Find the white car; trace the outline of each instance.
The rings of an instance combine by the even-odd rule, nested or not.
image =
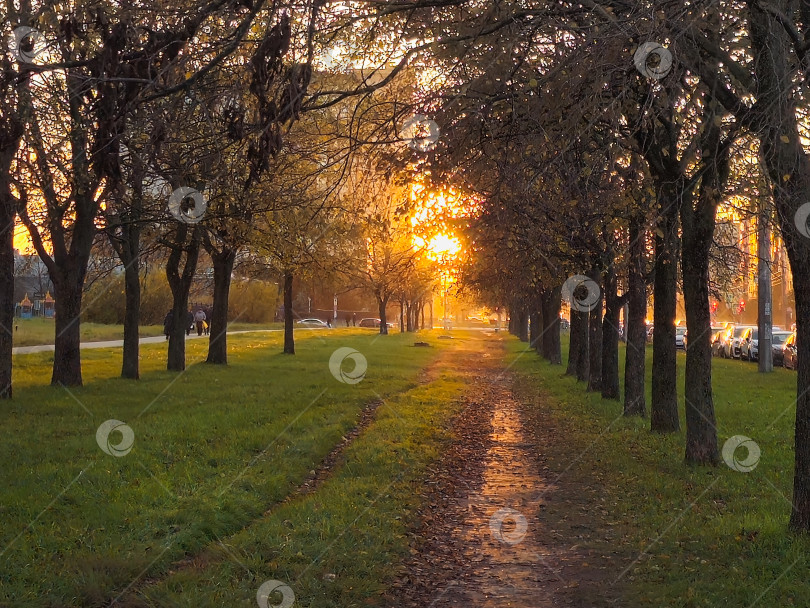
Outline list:
[[[687,328],[679,325],[676,329],[676,334],[675,338],[676,348],[685,349],[685,342],[684,338],[687,332]]]
[[[329,327],[327,323],[319,319],[315,318],[309,318],[305,319],[297,320],[297,324],[304,325],[311,328],[325,328]]]
[[[734,329],[727,344],[726,351],[726,358],[741,358],[741,343],[743,336],[748,329],[755,329],[757,326],[747,325],[737,325]]]

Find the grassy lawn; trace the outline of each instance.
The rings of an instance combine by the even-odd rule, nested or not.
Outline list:
[[[685,431],[668,437],[649,433],[649,420],[625,420],[621,415],[621,403],[602,400],[597,394],[586,393],[583,385],[563,375],[564,369],[543,362],[516,340],[510,340],[511,360],[519,385],[537,398],[537,408],[546,408],[565,431],[566,442],[552,448],[564,466],[560,484],[569,476],[595,486],[598,498],[593,511],[605,511],[604,523],[613,542],[596,547],[605,553],[616,551],[625,555],[630,566],[620,581],[629,590],[626,606],[687,607],[710,606],[810,606],[810,581],[808,577],[808,540],[795,538],[787,532],[792,486],[793,453],[792,446],[796,373],[778,368],[772,375],[758,374],[755,364],[715,358],[713,370],[716,415],[721,446],[731,436],[744,435],[753,439],[762,451],[758,466],[750,473],[737,472],[724,464],[714,469],[690,468],[683,463]],[[678,355],[681,394],[685,355]],[[736,454],[741,461],[747,454],[742,447]],[[681,428],[685,426],[681,402]],[[651,369],[651,350],[647,370]]]
[[[0,408],[2,512],[0,535],[0,606],[107,606],[122,593],[121,605],[254,606],[257,588],[267,579],[285,580],[296,590],[296,606],[352,606],[380,592],[385,574],[408,545],[404,535],[407,508],[415,499],[413,485],[428,462],[438,453],[444,420],[454,411],[446,403],[465,388],[450,372],[429,385],[417,385],[416,376],[445,349],[455,347],[451,341],[430,340],[435,348],[412,348],[414,336],[394,334],[383,339],[358,329],[338,333],[300,332],[295,357],[281,355],[281,334],[244,334],[231,337],[231,365],[223,367],[204,365],[205,342],[188,342],[189,369],[181,374],[165,372],[165,344],[143,346],[141,381],[119,380],[120,351],[96,349],[83,352],[85,387],[70,390],[48,387],[51,353],[20,356],[15,359],[15,399]],[[350,446],[334,474],[314,493],[283,502],[354,425],[366,403],[385,397],[373,423]],[[330,354],[343,345],[357,349],[368,359],[367,377],[357,385],[341,384],[329,373]],[[96,442],[96,429],[109,418],[126,422],[135,435],[131,453],[117,458],[104,453]],[[205,560],[160,582],[173,563],[204,550]],[[110,438],[113,445],[123,437],[116,431]],[[151,583],[133,596],[144,580]]]
[[[54,343],[54,319],[33,318],[31,319],[15,319],[13,340],[14,346],[29,346]],[[81,323],[81,340],[85,342],[115,340],[123,339],[123,325],[109,325],[93,323]],[[139,334],[143,337],[162,335],[163,327],[157,324],[152,326],[142,326]]]
[[[15,319],[14,336],[13,335],[14,346],[30,346],[54,343],[54,319],[33,318],[31,319]],[[85,342],[118,340],[123,339],[123,326],[92,323],[81,323],[81,340]],[[283,323],[272,323],[260,324],[237,322],[229,324],[229,331],[239,331],[261,329],[283,329]],[[140,337],[147,337],[163,335],[163,325],[140,326]]]

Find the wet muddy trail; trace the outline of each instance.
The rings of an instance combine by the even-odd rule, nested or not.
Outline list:
[[[484,334],[461,347],[454,365],[469,376],[470,388],[453,428],[455,439],[431,474],[428,493],[420,514],[421,524],[411,540],[411,555],[385,604],[407,607],[542,608],[557,606],[614,606],[620,590],[609,588],[614,565],[608,559],[580,546],[594,526],[588,515],[588,493],[566,485],[566,476],[548,467],[543,455],[551,444],[565,439],[554,434],[554,426],[526,415],[526,407],[512,391],[512,378],[503,365],[502,342],[494,334]]]

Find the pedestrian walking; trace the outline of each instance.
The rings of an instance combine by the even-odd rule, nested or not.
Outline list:
[[[194,315],[191,310],[187,310],[186,327],[186,335],[189,336],[194,325]]]
[[[164,318],[163,323],[164,333],[167,341],[171,333],[174,325],[173,320],[173,310],[169,310]]]
[[[206,319],[206,314],[202,308],[199,308],[194,315],[194,320],[198,336],[202,336]]]

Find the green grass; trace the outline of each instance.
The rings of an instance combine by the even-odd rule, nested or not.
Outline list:
[[[71,390],[48,387],[51,352],[15,357],[15,399],[0,408],[2,493],[0,541],[0,606],[106,606],[135,579],[164,575],[171,564],[222,539],[254,569],[248,585],[242,568],[229,561],[211,571],[199,571],[194,593],[177,580],[153,591],[183,605],[237,605],[233,597],[255,598],[256,589],[267,577],[298,581],[300,606],[349,606],[343,600],[325,603],[307,597],[358,597],[376,593],[390,556],[404,550],[402,508],[414,499],[407,486],[437,452],[442,420],[451,412],[442,399],[462,389],[447,378],[430,388],[415,386],[416,375],[448,344],[437,341],[434,349],[412,348],[413,334],[379,338],[357,329],[336,334],[299,332],[295,358],[280,354],[281,334],[242,334],[229,339],[232,351],[229,367],[204,365],[205,341],[187,343],[189,369],[181,374],[165,372],[165,344],[143,346],[141,381],[119,380],[120,350],[96,349],[83,352],[85,387]],[[346,465],[315,494],[273,510],[266,520],[261,515],[285,499],[355,423],[363,406],[379,396],[389,399],[374,423],[350,448]],[[329,373],[329,356],[340,346],[353,346],[369,360],[366,378],[357,385],[341,384]],[[103,453],[96,442],[96,429],[107,419],[119,419],[131,427],[136,438],[131,454],[118,458]],[[320,574],[323,568],[346,577],[327,590]],[[363,530],[385,523],[377,533],[358,532],[364,516]],[[303,567],[329,548],[308,572]]]
[[[15,319],[13,339],[14,346],[29,346],[54,343],[54,319],[33,318],[31,319]],[[123,325],[109,325],[93,323],[81,323],[81,340],[85,342],[95,341],[118,340],[123,339]],[[163,327],[158,325],[142,326],[139,334],[143,337],[162,335]]]
[[[649,433],[649,420],[623,419],[619,402],[604,401],[571,378],[563,376],[564,369],[540,361],[532,352],[519,356],[526,346],[510,339],[509,348],[519,384],[537,396],[537,407],[550,409],[553,416],[565,430],[566,442],[553,448],[570,467],[559,480],[563,485],[567,475],[597,484],[614,544],[596,547],[605,552],[619,550],[632,565],[620,582],[627,587],[626,605],[666,607],[731,606],[810,606],[810,582],[808,578],[808,540],[791,536],[787,530],[792,490],[794,404],[796,389],[796,372],[779,369],[768,375],[759,374],[754,363],[715,359],[713,370],[715,403],[720,445],[733,435],[751,436],[761,449],[759,465],[750,473],[738,472],[723,464],[716,468],[691,468],[684,464],[685,431],[667,437]],[[678,355],[681,399],[681,428],[683,424],[683,369],[686,355]],[[738,457],[745,459],[745,449],[739,448]]]
[[[13,341],[15,347],[54,344],[54,319],[33,318],[31,319],[15,319]],[[85,342],[119,340],[123,339],[123,325],[110,325],[86,322],[81,324],[81,340]],[[283,323],[270,323],[260,324],[236,322],[229,324],[229,331],[238,331],[260,329],[283,329]],[[163,325],[140,326],[140,337],[147,337],[163,335]]]

